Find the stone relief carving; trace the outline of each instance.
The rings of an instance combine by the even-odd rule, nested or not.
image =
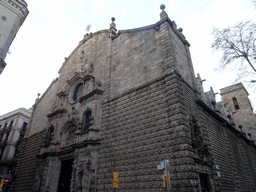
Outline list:
[[[69,113],[68,114],[68,122],[80,121],[79,120],[79,118],[77,114],[78,114],[78,111],[74,108],[76,107],[72,107],[72,111]]]
[[[77,192],[81,192],[85,187],[85,185],[83,177],[84,175],[83,164],[81,164],[81,163],[77,165],[77,160],[74,161],[74,162],[72,174],[71,187],[71,191]]]
[[[190,122],[191,128],[191,134],[192,146],[196,153],[197,154],[203,154],[208,153],[208,149],[207,145],[204,145],[203,139],[200,126],[198,125],[197,121],[193,116],[191,123]]]
[[[66,145],[73,144],[75,142],[76,136],[75,134],[76,126],[71,126],[73,127],[70,127],[66,134]]]

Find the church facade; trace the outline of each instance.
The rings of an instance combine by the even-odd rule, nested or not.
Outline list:
[[[130,192],[140,192],[144,191],[165,192],[162,182],[163,171],[156,168],[165,159],[170,160],[169,172],[172,190],[177,192],[198,191],[252,191],[256,180],[256,149],[253,141],[239,131],[229,120],[222,104],[216,104],[213,92],[203,93],[201,76],[195,77],[189,49],[190,45],[183,34],[181,29],[170,19],[164,10],[165,6],[161,5],[160,21],[152,25],[135,29],[117,31],[114,17],[109,29],[87,34],[65,61],[59,71],[59,77],[54,80],[42,96],[36,100],[31,120],[24,139],[20,146],[20,155],[10,191],[17,191],[58,192],[62,191],[91,192],[107,192],[112,191],[112,181],[113,171],[119,172],[119,186],[117,191]]]

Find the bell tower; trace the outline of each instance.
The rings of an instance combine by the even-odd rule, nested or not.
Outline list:
[[[27,3],[23,0],[1,0],[0,3],[0,75],[6,66],[5,59],[10,46],[19,29],[23,23],[28,14]]]
[[[250,101],[248,97],[249,95],[247,91],[242,84],[243,83],[237,83],[239,84],[232,85],[224,88],[220,90],[221,92],[222,99],[223,101],[227,111],[233,115],[234,115],[235,121],[236,126],[239,127],[239,125],[244,133],[251,135],[249,136],[256,140],[256,124],[255,115],[253,111],[253,108]]]

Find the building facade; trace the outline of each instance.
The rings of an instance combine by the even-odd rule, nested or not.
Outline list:
[[[156,168],[165,159],[170,160],[169,172],[172,187],[172,191],[182,192],[193,191],[252,191],[256,180],[256,149],[252,140],[238,130],[234,124],[230,123],[223,103],[216,103],[214,90],[204,93],[200,76],[195,77],[189,50],[189,43],[176,23],[168,18],[164,5],[161,5],[160,21],[152,25],[135,29],[117,31],[114,17],[109,29],[87,34],[62,65],[59,71],[59,77],[54,80],[42,96],[36,100],[30,124],[20,147],[21,152],[12,186],[11,191],[61,192],[65,191],[88,192],[107,192],[112,191],[112,183],[113,171],[119,172],[119,184],[118,191],[129,192],[139,192],[143,191],[162,192],[166,191],[163,186],[162,179],[163,171]]]
[[[24,108],[20,108],[16,110],[15,110],[4,115],[0,116],[0,172],[1,176],[2,176],[7,173],[11,175],[12,171],[13,171],[16,164],[15,155],[17,151],[17,148],[24,135],[26,131],[27,126],[30,121],[31,111]]]
[[[0,75],[4,69],[6,65],[5,60],[7,54],[10,46],[18,31],[28,14],[27,3],[23,0],[1,0],[0,3]]]

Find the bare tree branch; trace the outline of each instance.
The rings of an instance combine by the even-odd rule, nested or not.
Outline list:
[[[244,66],[243,61],[246,61],[248,67],[250,67],[254,72],[256,74],[256,37],[256,25],[250,21],[242,22],[232,27],[229,27],[222,30],[216,29],[213,30],[214,40],[211,47],[214,51],[222,51],[222,57],[218,66],[219,70],[224,70],[227,66],[231,67],[238,62],[240,66]]]

